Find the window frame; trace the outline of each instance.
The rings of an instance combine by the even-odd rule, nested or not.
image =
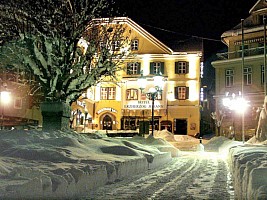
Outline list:
[[[175,92],[175,99],[180,100],[185,100],[189,99],[189,87],[183,86],[177,86],[177,88],[176,86],[174,90]],[[181,91],[182,90],[184,91]]]
[[[245,85],[252,85],[252,67],[248,66],[246,67],[244,67],[243,71],[244,81]]]
[[[126,89],[126,100],[138,100],[138,89],[134,88],[128,88],[130,89]]]
[[[116,87],[101,87],[100,90],[100,99],[103,100],[115,100],[116,98]]]
[[[156,61],[154,62],[150,62],[150,75],[155,75],[159,73],[159,68],[162,75],[163,73],[164,75],[164,62]]]
[[[225,87],[229,88],[233,86],[234,84],[234,70],[232,69],[225,69]]]
[[[139,40],[137,39],[133,39],[131,42],[131,49],[132,51],[136,51],[139,50]]]
[[[189,72],[189,62],[185,61],[178,61],[176,62],[175,63],[175,74],[188,74]]]
[[[127,62],[127,66],[126,73],[128,75],[140,75],[141,63],[139,62],[129,62],[128,64]]]

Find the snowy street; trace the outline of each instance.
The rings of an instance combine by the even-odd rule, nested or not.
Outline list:
[[[161,168],[147,171],[142,174],[132,176],[127,179],[100,188],[90,195],[84,198],[89,199],[234,199],[234,193],[230,174],[224,158],[219,155],[219,153],[207,152],[182,152],[182,156],[173,159],[170,163],[166,164]]]

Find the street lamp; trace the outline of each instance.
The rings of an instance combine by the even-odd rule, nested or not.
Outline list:
[[[237,98],[235,93],[232,94],[230,98],[229,96],[229,93],[227,93],[225,98],[223,100],[223,105],[228,108],[228,109],[233,110],[239,113],[244,113],[248,107],[249,106],[248,102],[250,101],[245,100],[239,92],[239,96],[238,94]]]
[[[4,108],[10,101],[10,91],[9,93],[6,89],[6,85],[4,85],[4,90],[2,91],[0,91],[0,98],[1,114],[1,130],[3,129],[4,117]]]
[[[154,87],[151,87],[145,94],[148,99],[152,100],[152,105],[151,109],[152,117],[152,131],[151,133],[153,137],[154,133],[154,104],[155,100],[158,96],[159,93],[162,93],[162,89],[164,84],[163,78],[161,73],[158,69],[157,71],[158,71],[154,77],[153,76],[154,83]],[[143,94],[147,84],[147,78],[143,76],[143,71],[141,71],[141,77],[137,80],[139,87],[139,88]]]
[[[244,113],[249,106],[249,101],[245,100],[239,91],[239,95],[236,97],[235,93],[233,93],[231,98],[229,97],[229,93],[226,93],[226,98],[223,99],[223,105],[229,109],[230,110],[232,110],[238,113],[242,114],[243,117]],[[242,121],[242,138],[244,144],[245,136],[244,131],[243,120]]]

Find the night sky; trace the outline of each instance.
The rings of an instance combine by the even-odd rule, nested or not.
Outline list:
[[[175,32],[179,35],[190,35],[204,38],[204,51],[208,54],[205,59],[213,53],[217,52],[225,46],[220,41],[220,37],[222,33],[230,29],[240,23],[240,20],[249,16],[249,11],[258,0],[161,0],[163,1],[155,0],[115,0],[116,7],[123,13],[145,28],[146,26],[150,28],[153,27]]]

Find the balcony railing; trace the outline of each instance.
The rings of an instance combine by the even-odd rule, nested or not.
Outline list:
[[[220,60],[224,60],[237,58],[241,58],[242,56],[242,50],[238,50],[238,51],[227,52],[219,53],[216,54],[218,59]],[[250,56],[260,55],[264,54],[264,47],[258,47],[256,48],[244,49],[244,55],[245,57]]]

